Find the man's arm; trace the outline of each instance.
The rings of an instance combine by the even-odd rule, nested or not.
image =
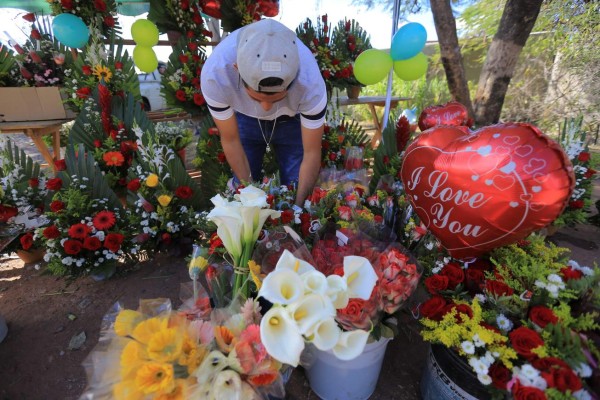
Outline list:
[[[302,206],[306,198],[312,191],[318,177],[321,161],[321,147],[322,137],[324,129],[323,126],[315,129],[311,129],[301,126],[302,136],[302,140],[304,152],[302,161],[299,172],[299,179],[295,205]]]
[[[249,163],[240,140],[236,116],[235,115],[225,120],[213,119],[219,131],[222,145],[228,163],[232,169],[236,177],[242,182],[250,182],[252,181]]]

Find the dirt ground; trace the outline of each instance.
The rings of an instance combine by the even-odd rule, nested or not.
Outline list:
[[[138,299],[170,298],[175,308],[180,305],[179,290],[181,283],[190,282],[184,258],[161,256],[140,264],[127,273],[99,282],[87,277],[70,281],[41,273],[40,265],[24,264],[20,259],[0,259],[0,313],[8,323],[9,334],[0,345],[0,400],[77,399],[86,387],[86,375],[81,363],[97,343],[102,318],[114,303],[120,301],[126,308],[137,308]],[[404,332],[389,344],[377,390],[371,398],[379,400],[418,400],[418,386],[428,347],[421,341],[417,331],[417,323],[407,313]],[[559,245],[572,248],[574,259],[587,266],[600,261],[600,228],[588,224],[577,228],[561,230],[551,239]],[[296,369],[286,387],[287,399],[317,400],[317,396],[310,390],[301,369]],[[85,336],[83,343],[77,344],[75,338],[82,338],[82,332]]]

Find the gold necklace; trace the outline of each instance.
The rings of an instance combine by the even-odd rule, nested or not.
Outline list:
[[[259,118],[257,118],[257,120],[261,134],[266,145],[266,153],[270,153],[271,149],[270,144],[273,138],[275,128],[277,119],[277,115],[279,107],[279,105],[277,105],[276,114],[276,116],[273,122],[273,125],[271,134],[268,141],[264,132]],[[257,108],[255,104],[255,110],[257,115],[258,115]]]

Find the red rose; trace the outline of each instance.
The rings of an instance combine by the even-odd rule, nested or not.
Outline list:
[[[101,246],[102,244],[100,240],[96,237],[91,236],[93,237],[87,237],[84,239],[83,246],[86,249],[92,251],[98,250]]]
[[[466,271],[466,285],[468,289],[476,291],[482,290],[481,289],[485,280],[485,275],[482,270],[469,267]]]
[[[106,10],[106,3],[103,1],[105,0],[94,0],[94,6],[97,11],[101,13],[104,13]]]
[[[91,75],[92,74],[92,70],[91,66],[85,65],[82,68],[82,73],[87,76]]]
[[[123,66],[123,63],[119,61],[115,62],[115,69],[118,70],[122,70]]]
[[[446,300],[440,296],[433,296],[421,305],[420,312],[423,317],[431,319],[436,321],[440,321],[443,317],[444,313],[443,314],[444,309],[447,304]]]
[[[512,394],[515,400],[546,400],[547,398],[543,390],[539,389],[535,387],[527,386],[522,385],[518,380],[512,388]]]
[[[457,264],[453,263],[449,263],[441,269],[441,274],[448,277],[449,281],[448,288],[451,289],[455,289],[457,285],[463,282],[465,277],[463,269]]]
[[[182,102],[186,101],[186,95],[184,91],[182,90],[177,90],[175,94],[177,99],[178,100]]]
[[[48,190],[57,191],[61,189],[62,185],[62,180],[59,178],[49,178],[46,183],[46,187]]]
[[[294,219],[294,214],[292,210],[291,209],[287,209],[282,212],[280,217],[282,225],[283,224],[287,224],[293,221]]]
[[[72,0],[60,0],[61,5],[65,10],[69,11],[73,9],[73,7]]]
[[[104,247],[115,253],[119,250],[124,239],[123,235],[119,233],[110,233],[106,235],[104,242]]]
[[[374,302],[375,296],[374,296],[369,300],[365,300],[354,298],[350,299],[346,307],[337,311],[336,319],[344,329],[351,330],[360,329],[369,330],[372,324],[376,324],[375,318],[377,317],[378,309],[376,300]]]
[[[224,152],[220,152],[217,154],[217,158],[220,163],[224,164],[227,160]]]
[[[193,193],[192,189],[188,186],[180,186],[176,188],[175,193],[176,196],[182,199],[187,199],[192,197]]]
[[[513,289],[509,287],[506,283],[496,280],[488,280],[485,285],[487,292],[497,297],[504,296],[509,296],[514,293]]]
[[[449,278],[445,275],[435,274],[425,279],[424,283],[426,287],[431,294],[436,294],[440,291],[448,289]]]
[[[82,245],[81,241],[75,240],[66,240],[63,245],[66,254],[72,255],[76,255],[77,254],[81,251]]]
[[[490,366],[488,373],[492,380],[493,386],[501,390],[507,390],[507,385],[511,377],[511,371],[502,364],[498,363],[495,363]]]
[[[597,172],[597,171],[591,168],[588,168],[586,172],[583,174],[584,178],[589,179],[594,176]]]
[[[544,344],[543,340],[537,332],[527,327],[522,326],[509,333],[509,337],[513,347],[518,354],[529,360],[534,360],[537,356],[531,351],[534,349]]]
[[[30,249],[33,245],[33,234],[30,232],[27,233],[20,237],[20,242],[23,249],[26,250]]]
[[[91,94],[91,89],[88,87],[83,87],[77,90],[76,91],[76,96],[81,99],[85,99],[89,97]]]
[[[39,185],[39,179],[37,178],[30,178],[28,181],[29,186],[32,188],[37,188]]]
[[[206,102],[202,94],[200,93],[195,93],[193,97],[194,103],[199,106],[203,105]]]
[[[170,244],[172,239],[171,235],[168,233],[166,232],[161,235],[161,240],[166,244]]]
[[[106,15],[103,19],[104,25],[106,25],[108,27],[114,27],[115,23],[115,21],[112,15]]]
[[[582,278],[583,274],[580,270],[576,270],[574,269],[570,266],[566,266],[561,269],[560,272],[562,276],[565,281],[573,280],[577,280],[581,278]]]
[[[196,43],[192,42],[190,42],[189,44],[188,42],[188,47],[190,51],[195,52],[197,50],[198,46]]]
[[[54,163],[55,167],[57,171],[62,171],[66,170],[66,161],[63,159],[59,160],[55,160]]]
[[[590,160],[590,153],[585,151],[580,153],[579,154],[577,158],[579,160],[577,161],[586,162]]]
[[[10,218],[14,217],[18,214],[18,210],[16,207],[8,206],[7,206],[0,204],[0,222],[6,223]]]
[[[554,368],[547,372],[542,372],[542,375],[550,387],[554,387],[565,394],[568,390],[572,393],[579,390],[583,387],[582,383],[580,379],[573,371],[570,367],[560,367],[558,368]]]
[[[61,201],[57,200],[55,200],[50,203],[50,207],[51,211],[56,213],[64,209],[65,208],[65,204]]]
[[[564,360],[554,357],[545,357],[533,361],[532,363],[533,367],[540,371],[545,372],[543,371],[548,371],[553,368],[570,368],[569,364],[567,364]]]
[[[182,64],[186,64],[189,60],[189,57],[184,54],[180,54],[179,56],[179,60]]]
[[[54,239],[60,236],[60,232],[56,226],[52,225],[47,227],[43,230],[43,236],[47,239]]]
[[[569,202],[569,207],[574,210],[581,209],[585,206],[585,204],[583,200],[575,200]]]
[[[127,187],[127,189],[133,192],[136,192],[141,186],[140,180],[139,178],[135,178],[128,182]]]
[[[100,140],[96,139],[95,139],[93,143],[95,148],[100,148],[102,146],[102,142]]]
[[[551,309],[542,305],[538,305],[532,307],[529,311],[529,319],[538,326],[543,329],[549,324],[555,324],[558,322],[558,318]]]

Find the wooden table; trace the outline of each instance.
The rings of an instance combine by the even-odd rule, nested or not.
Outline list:
[[[338,100],[340,106],[363,105],[367,105],[371,113],[373,122],[375,127],[375,133],[370,144],[374,149],[378,144],[381,139],[383,123],[377,116],[376,107],[384,107],[386,98],[385,96],[362,96],[354,99],[346,97],[339,97]],[[391,97],[390,106],[391,109],[395,108],[400,101],[409,101],[413,99],[406,97]]]
[[[38,150],[45,160],[53,169],[56,172],[54,161],[61,159],[60,144],[60,130],[63,124],[70,121],[70,119],[64,119],[60,120],[46,120],[34,121],[12,122],[0,122],[0,134],[23,133],[29,137],[33,142]],[[48,147],[41,138],[46,135],[52,135],[53,139],[52,144],[54,157],[50,152]]]

